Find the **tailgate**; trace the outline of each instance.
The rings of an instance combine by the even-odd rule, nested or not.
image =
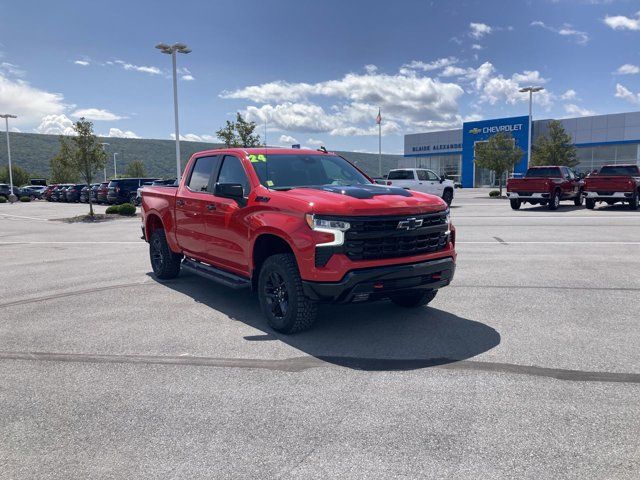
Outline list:
[[[510,192],[529,192],[533,193],[548,192],[550,189],[550,180],[545,178],[521,178],[519,179],[509,179],[507,183],[507,190]]]
[[[585,181],[585,190],[588,191],[615,192],[633,191],[634,182],[629,177],[623,176],[594,176],[592,177],[588,177]]]

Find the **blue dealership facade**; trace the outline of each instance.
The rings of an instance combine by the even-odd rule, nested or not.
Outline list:
[[[494,173],[475,166],[475,148],[478,143],[485,142],[492,136],[500,132],[508,132],[513,138],[515,144],[525,152],[513,173],[517,176],[523,174],[527,170],[528,160],[529,116],[505,118],[477,121],[464,123],[461,129],[404,135],[404,156],[400,163],[399,167],[410,167],[429,168],[439,174],[445,174],[459,181],[463,187],[479,187],[495,185],[496,181]],[[561,123],[576,145],[580,164],[576,167],[577,171],[589,172],[605,164],[626,163],[640,164],[640,112],[625,113],[562,119]],[[537,120],[532,123],[532,143],[539,136],[547,133],[550,120]]]

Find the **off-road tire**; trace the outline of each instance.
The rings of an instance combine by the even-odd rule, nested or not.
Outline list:
[[[559,206],[560,202],[560,192],[556,189],[549,200],[548,206],[547,206],[549,210],[557,210]]]
[[[155,275],[160,279],[165,280],[177,277],[180,272],[182,255],[174,252],[170,249],[166,239],[165,233],[163,229],[156,229],[151,236],[149,243],[149,249],[151,265]]]
[[[406,308],[415,308],[424,306],[430,303],[435,297],[437,293],[437,290],[411,290],[403,292],[396,293],[388,295],[391,301],[398,306]]]
[[[511,199],[510,201],[510,205],[513,210],[517,210],[520,209],[522,203],[521,200],[517,199]]]
[[[639,196],[640,196],[638,191],[636,190],[633,195],[630,202],[629,201],[629,206],[630,210],[638,210],[639,206],[639,201],[640,203]]]
[[[315,321],[317,316],[317,304],[304,295],[302,282],[294,254],[286,253],[272,255],[265,260],[260,270],[258,282],[258,293],[261,309],[271,328],[281,333],[288,334],[299,332],[309,329]],[[282,281],[281,287],[285,293],[280,298],[286,301],[286,308],[284,312],[279,305],[278,294],[274,292],[274,281],[279,277]]]

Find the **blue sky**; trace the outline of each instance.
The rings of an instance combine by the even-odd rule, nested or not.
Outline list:
[[[153,48],[157,42],[186,42],[194,52],[178,56],[181,132],[188,139],[215,141],[214,132],[238,110],[262,125],[267,122],[269,144],[299,143],[312,147],[322,144],[337,150],[377,151],[376,110],[383,108],[383,152],[401,153],[404,133],[455,128],[467,120],[527,114],[526,96],[516,92],[522,85],[544,85],[545,91],[535,96],[534,117],[553,118],[640,110],[640,2],[627,0],[445,1],[257,1],[107,2],[67,1],[53,2],[0,0],[0,111],[20,115],[11,125],[23,132],[67,133],[73,120],[82,115],[93,120],[98,134],[171,139],[173,120],[170,59]]]

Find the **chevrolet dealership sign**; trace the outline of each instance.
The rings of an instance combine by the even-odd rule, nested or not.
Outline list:
[[[480,128],[476,127],[469,130],[469,133],[473,135],[477,135],[481,133],[486,134],[494,134],[502,132],[518,132],[523,130],[524,123],[516,123],[518,124],[504,125],[491,126],[487,126]]]

